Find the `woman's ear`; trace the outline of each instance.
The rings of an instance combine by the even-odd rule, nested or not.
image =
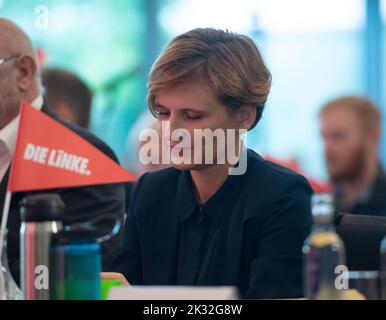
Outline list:
[[[256,111],[256,106],[252,105],[243,105],[236,111],[236,115],[239,126],[239,129],[243,129],[248,130],[251,128],[254,123],[256,118],[256,114],[257,110]]]
[[[35,80],[37,70],[37,66],[35,60],[30,56],[26,55],[19,58],[16,63],[18,71],[18,78],[17,76],[19,90],[21,91],[25,91],[29,89],[32,84]]]

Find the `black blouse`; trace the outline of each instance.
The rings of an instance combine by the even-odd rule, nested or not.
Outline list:
[[[125,226],[125,232],[119,255],[113,263],[112,271],[123,273],[132,285],[192,285],[211,286],[232,285],[238,287],[243,298],[287,298],[303,296],[302,272],[302,246],[311,229],[310,197],[313,192],[308,182],[301,176],[288,169],[265,160],[253,151],[247,150],[247,172],[242,175],[230,175],[221,187],[205,204],[199,205],[195,197],[190,172],[170,168],[143,175],[138,181],[132,193],[131,203]]]

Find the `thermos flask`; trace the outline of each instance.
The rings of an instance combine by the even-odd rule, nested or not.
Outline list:
[[[64,227],[62,231],[55,235],[53,250],[53,294],[52,299],[61,300],[101,300],[101,282],[100,278],[101,266],[101,248],[100,244],[110,239],[119,232],[121,223],[118,215],[110,214],[105,216],[101,219],[110,219],[114,221],[115,225],[111,233],[101,236],[98,233],[97,227],[91,224],[100,221],[100,217],[86,223],[80,223]]]
[[[65,206],[59,195],[46,193],[48,194],[38,194],[25,197],[20,204],[21,223],[20,236],[20,274],[22,294],[25,300],[46,300],[50,299],[50,287],[52,283],[52,275],[50,274],[51,262],[52,240],[54,235],[61,231],[62,227],[62,221],[64,216]]]
[[[65,227],[63,231],[58,234],[54,241],[54,264],[53,268],[54,272],[53,293],[52,299],[59,300],[99,300],[101,295],[100,288],[101,257],[100,246],[94,239],[96,228],[89,225],[85,224],[71,227]]]

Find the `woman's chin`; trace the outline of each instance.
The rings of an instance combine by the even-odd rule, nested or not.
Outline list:
[[[175,164],[177,163],[172,163],[172,166],[177,169],[180,170],[199,170],[204,168],[208,166],[204,164],[196,164],[188,163],[190,164],[181,163]]]

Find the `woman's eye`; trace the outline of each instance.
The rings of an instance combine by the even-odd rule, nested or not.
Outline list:
[[[202,118],[202,115],[200,114],[191,114],[187,113],[186,116],[189,120],[198,120]]]
[[[158,110],[160,109],[156,110],[155,111],[157,118],[165,118],[169,116],[170,112],[165,110]]]

